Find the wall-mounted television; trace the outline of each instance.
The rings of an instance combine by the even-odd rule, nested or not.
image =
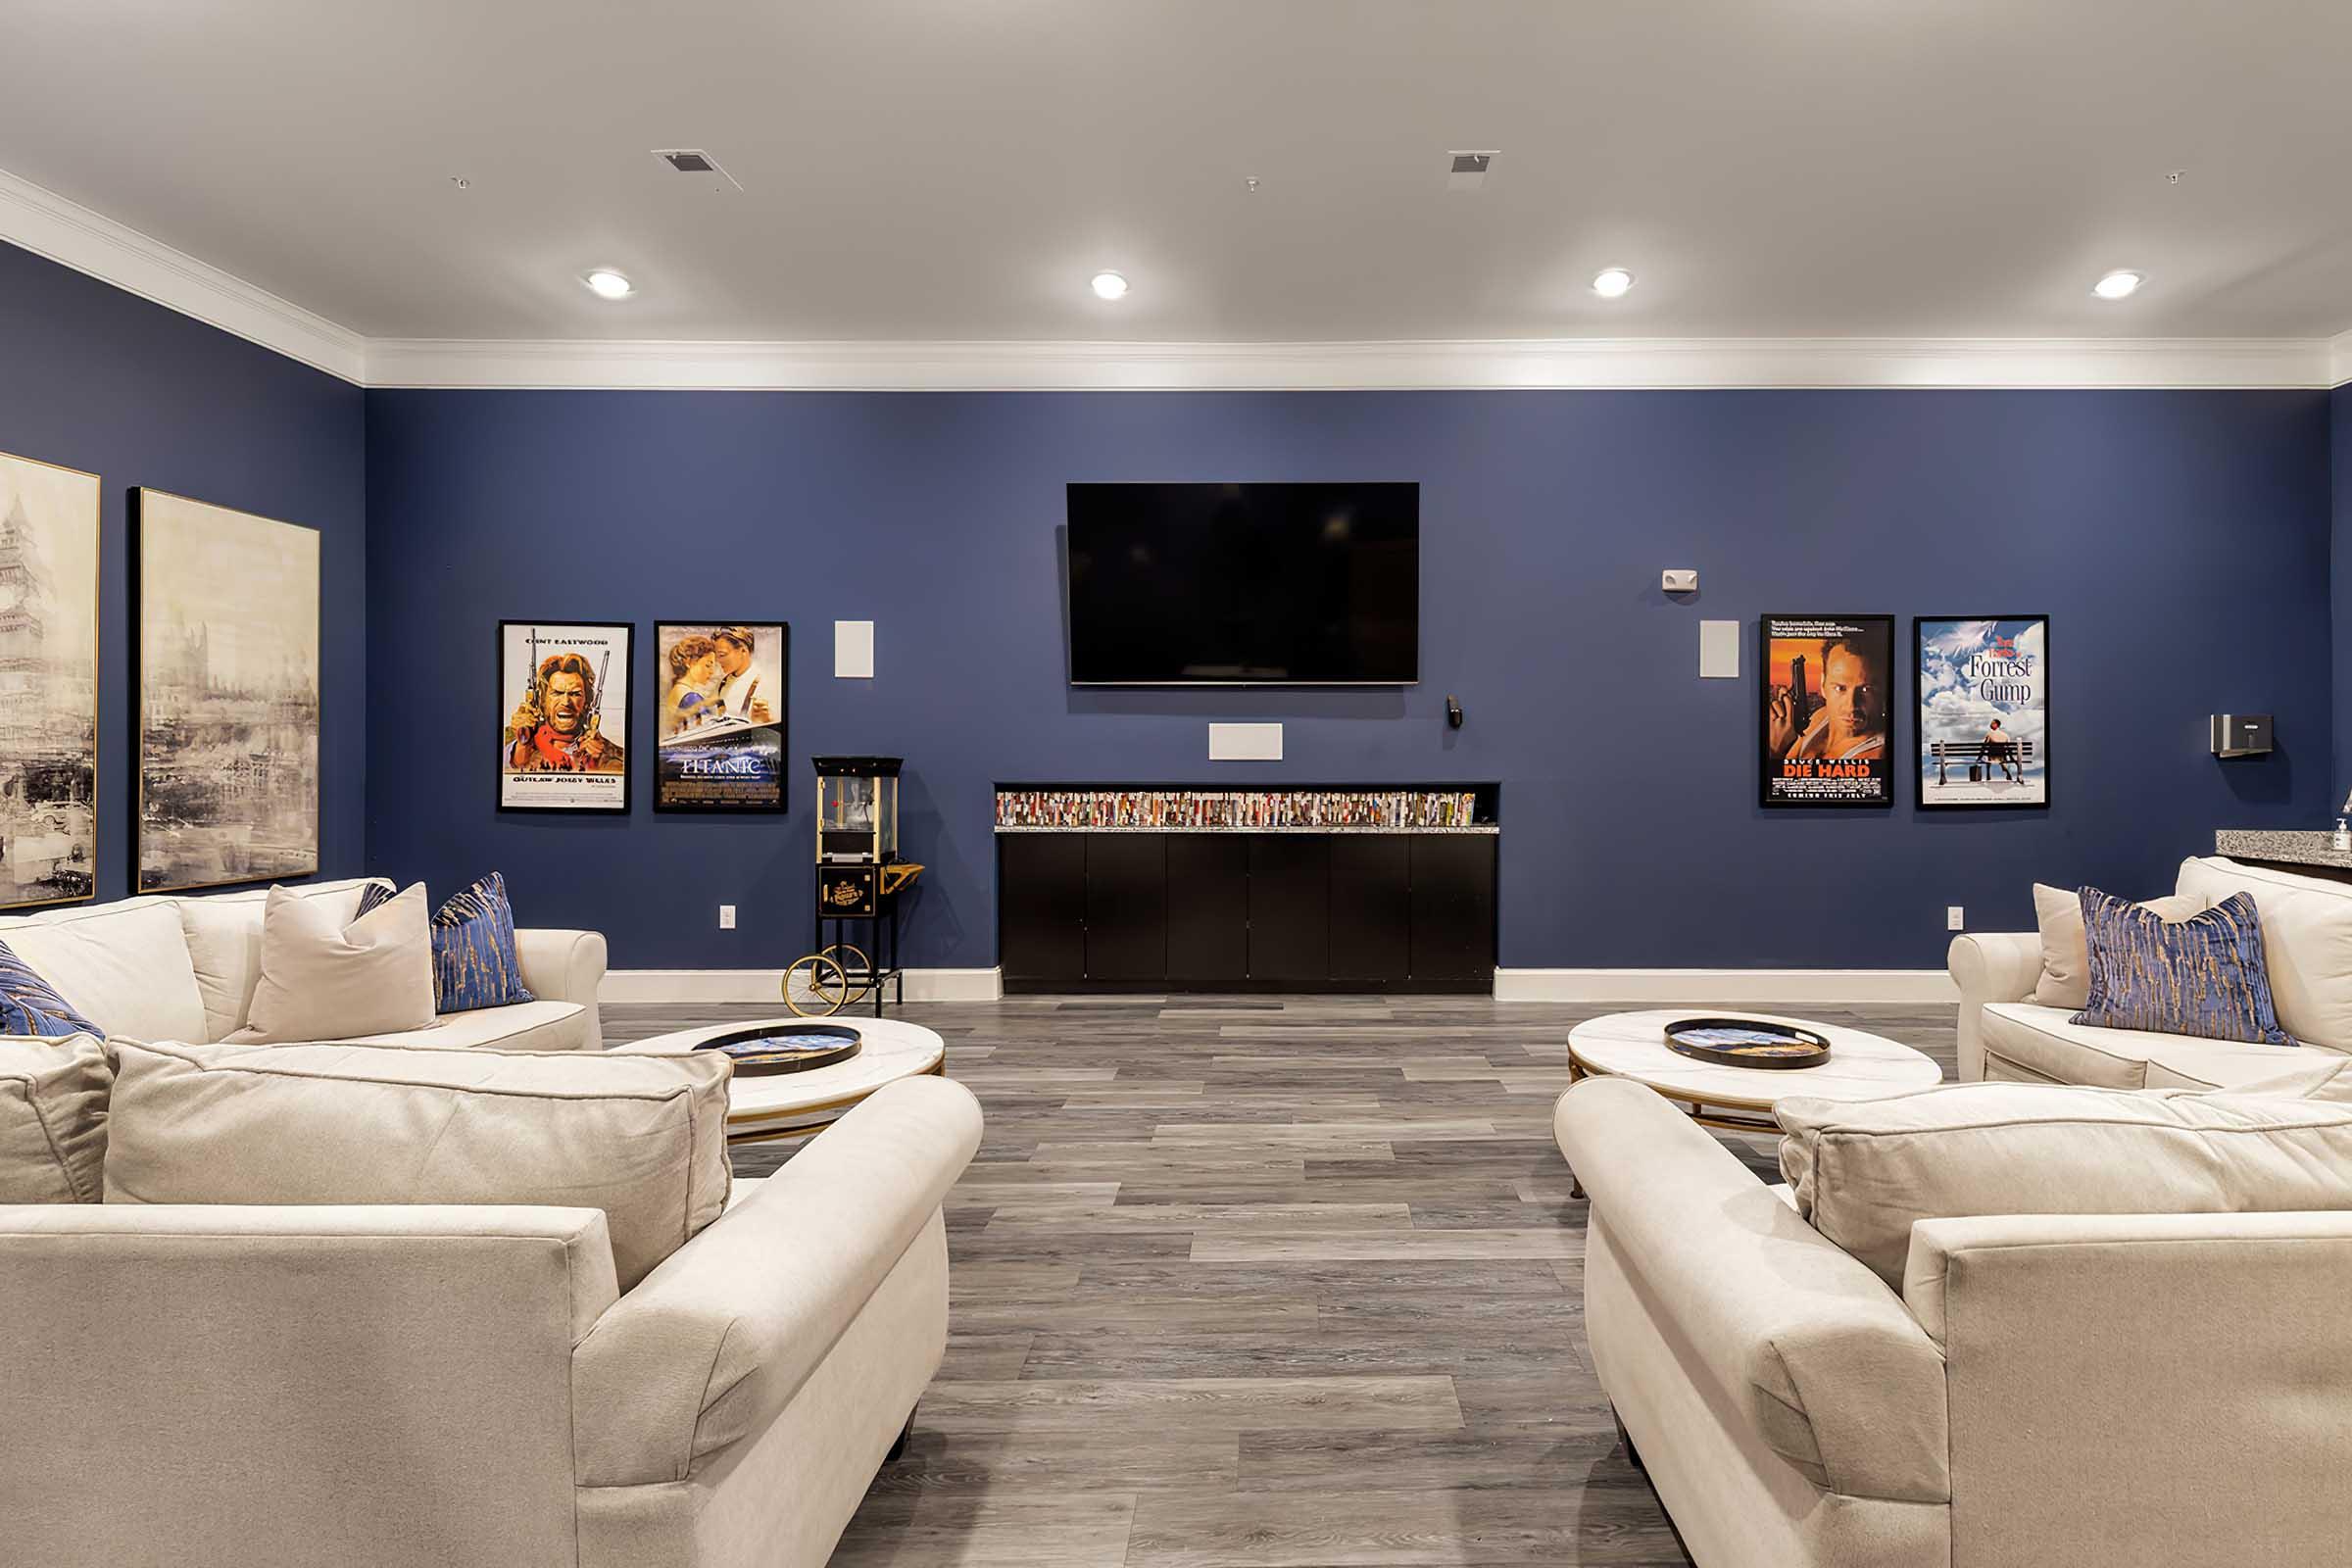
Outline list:
[[[1409,684],[1418,680],[1418,484],[1408,482],[1361,483],[1070,483],[1067,495],[1070,679],[1079,685]]]

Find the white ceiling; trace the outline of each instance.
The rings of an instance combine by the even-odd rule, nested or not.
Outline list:
[[[2352,5],[2326,0],[1620,0],[1618,4],[1407,0],[0,0],[0,167],[371,338],[1271,342],[1666,336],[2324,337],[2352,325]],[[721,194],[662,168],[651,148],[707,147],[746,187]],[[1449,148],[1500,149],[1484,191],[1449,194],[1443,173]],[[576,281],[589,266],[617,266],[640,282],[638,298],[606,305]],[[2092,299],[2090,281],[2117,266],[2144,270],[2147,288],[2121,306]],[[1632,295],[1602,302],[1587,285],[1604,264],[1636,271]],[[1135,292],[1110,306],[1086,287],[1098,268],[1124,270]]]

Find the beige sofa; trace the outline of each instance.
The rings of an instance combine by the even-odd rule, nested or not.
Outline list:
[[[604,1209],[562,1207],[43,1203],[0,1208],[0,1562],[81,1568],[811,1568],[824,1562],[944,1354],[948,1262],[941,1200],[975,1152],[982,1118],[969,1090],[926,1077],[888,1086],[816,1138],[774,1177],[740,1183],[725,1211],[620,1295]]]
[[[0,941],[107,1034],[139,1041],[219,1042],[245,1025],[258,974],[262,919],[268,889],[205,896],[148,896],[0,918]],[[517,953],[524,983],[537,998],[533,1003],[442,1015],[428,1029],[363,1038],[363,1043],[545,1050],[594,1050],[603,1044],[596,995],[606,969],[606,944],[598,932],[518,928]],[[299,895],[344,901],[355,915],[362,891],[373,878],[297,885]]]
[[[2352,1560],[2352,1364],[2336,1334],[2352,1270],[2352,1211],[1931,1218],[1914,1223],[1900,1291],[1805,1222],[1784,1189],[1770,1188],[1672,1104],[1638,1084],[1595,1078],[1569,1090],[1554,1112],[1558,1142],[1590,1195],[1583,1305],[1593,1369],[1698,1568],[2136,1568],[2173,1563],[2282,1568]]]
[[[2074,1025],[2070,1009],[2037,1005],[2033,1000],[2043,962],[2037,933],[1968,934],[1954,939],[1948,951],[1948,970],[1959,989],[1958,1066],[1961,1080],[2005,1079],[2131,1089],[2227,1087],[2267,1077],[2310,1059],[2306,1052],[2352,1053],[2352,885],[2251,866],[2218,857],[2184,859],[2174,889],[2207,907],[2240,891],[2252,895],[2261,917],[2265,953],[2278,1022],[2300,1045],[2293,1047],[2230,1044],[2162,1034]]]

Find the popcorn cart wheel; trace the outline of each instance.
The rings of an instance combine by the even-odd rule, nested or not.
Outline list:
[[[828,1016],[850,1002],[851,980],[843,965],[826,951],[798,958],[785,972],[782,985],[783,1001],[795,1015],[807,1017]]]

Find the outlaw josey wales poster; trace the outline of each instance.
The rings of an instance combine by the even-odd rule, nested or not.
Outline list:
[[[655,626],[656,737],[655,809],[667,811],[778,812],[785,810],[784,761],[787,718],[788,626],[780,623],[711,621],[687,623],[662,621]]]
[[[625,623],[501,621],[499,636],[501,703],[499,808],[511,810],[581,810],[625,812],[629,809],[628,732],[631,628]]]
[[[1894,787],[1891,684],[1894,616],[1888,615],[1764,615],[1760,621],[1762,685],[1760,801],[1772,807],[1885,807],[1892,805]]]
[[[1919,617],[1915,622],[1919,738],[1916,776],[1921,808],[2036,808],[2049,805],[2047,617]]]

